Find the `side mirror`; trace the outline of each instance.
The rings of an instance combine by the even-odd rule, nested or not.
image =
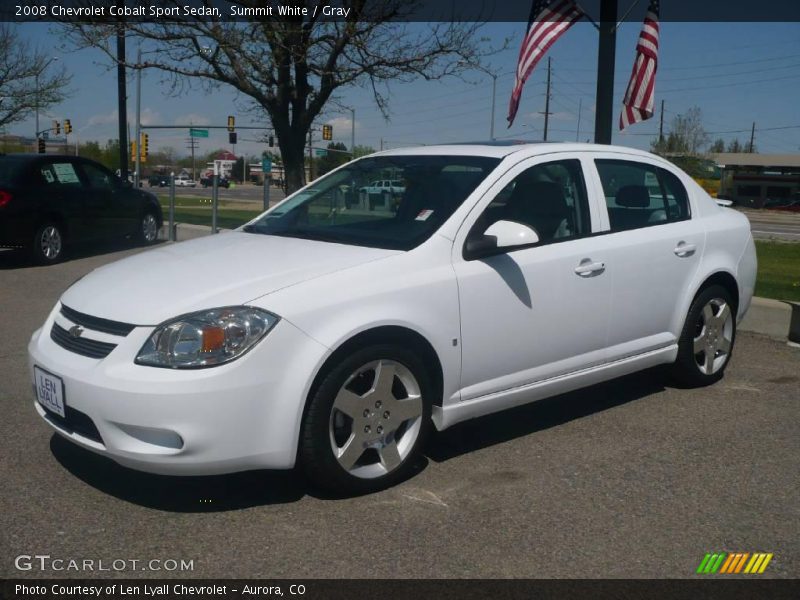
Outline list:
[[[530,246],[539,242],[539,237],[534,229],[526,225],[512,221],[501,220],[496,222],[486,229],[482,236],[467,240],[463,254],[466,260],[473,260],[498,254],[517,248]]]

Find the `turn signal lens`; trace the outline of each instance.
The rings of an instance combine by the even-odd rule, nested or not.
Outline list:
[[[225,331],[220,327],[206,327],[202,329],[202,352],[207,353],[216,351],[223,348],[225,341]]]
[[[12,199],[12,195],[8,192],[6,191],[0,190],[0,208],[2,208],[8,204],[11,200]]]

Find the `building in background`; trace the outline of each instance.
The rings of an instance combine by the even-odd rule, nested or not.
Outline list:
[[[787,203],[800,199],[800,154],[719,153],[709,155],[721,169],[721,180],[719,196],[733,201],[739,205],[756,208]]]

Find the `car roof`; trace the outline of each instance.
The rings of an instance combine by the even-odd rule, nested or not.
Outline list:
[[[652,158],[656,156],[648,152],[623,146],[583,143],[561,142],[534,142],[510,140],[506,141],[478,142],[430,145],[400,148],[379,152],[371,156],[437,155],[476,156],[503,158],[512,155],[520,155],[520,157],[533,156],[557,152],[616,152]]]

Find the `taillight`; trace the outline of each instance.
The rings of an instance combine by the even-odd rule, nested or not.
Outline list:
[[[8,192],[1,190],[0,191],[0,208],[2,208],[10,202],[12,198],[12,195]]]

